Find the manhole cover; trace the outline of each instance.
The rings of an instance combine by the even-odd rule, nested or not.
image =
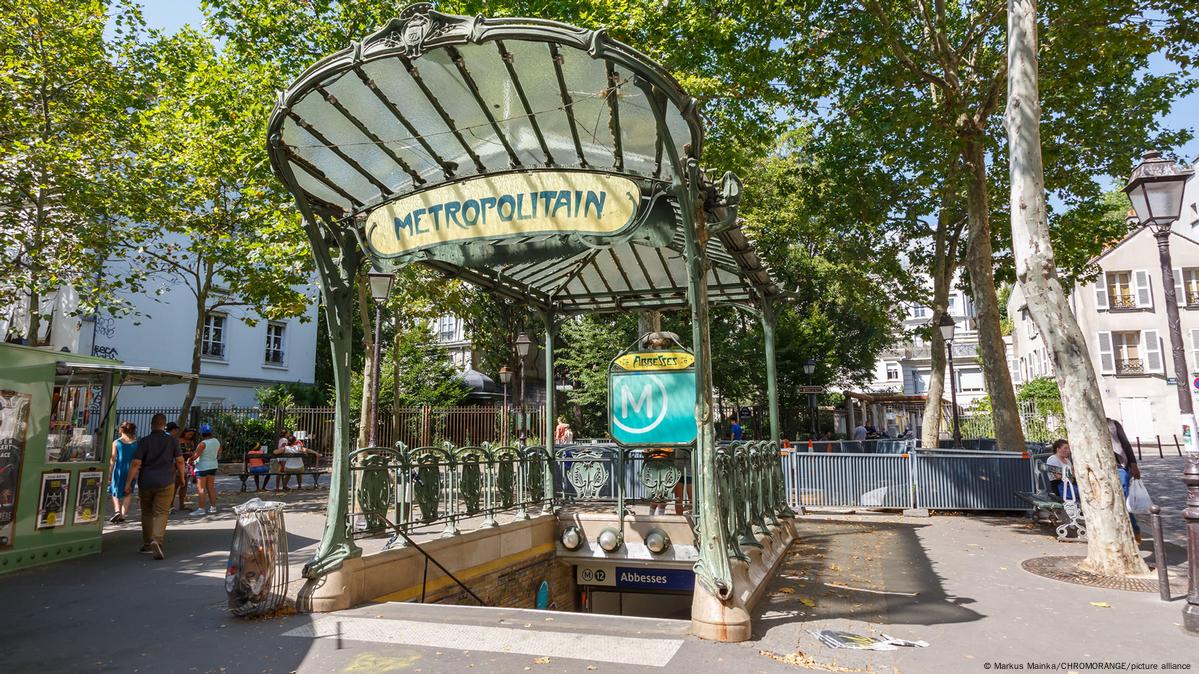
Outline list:
[[[1078,565],[1086,558],[1082,556],[1046,556],[1029,559],[1022,562],[1022,568],[1036,575],[1060,581],[1086,586],[1127,591],[1157,593],[1159,583],[1154,579],[1133,578],[1096,574],[1082,570]]]

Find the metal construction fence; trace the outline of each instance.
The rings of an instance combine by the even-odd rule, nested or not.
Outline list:
[[[781,458],[787,502],[792,507],[878,508],[887,509],[925,508],[943,510],[1027,510],[1028,506],[1015,493],[1035,491],[1034,465],[1036,456],[1027,453],[956,450],[912,449],[903,453],[818,452],[802,450],[784,451]]]

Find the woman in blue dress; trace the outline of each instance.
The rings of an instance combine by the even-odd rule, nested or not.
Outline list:
[[[110,477],[109,492],[112,498],[115,514],[108,520],[112,523],[124,522],[131,504],[132,494],[126,490],[126,484],[129,468],[137,448],[136,425],[129,421],[124,421],[119,425],[120,437],[113,442],[112,451],[110,457]]]

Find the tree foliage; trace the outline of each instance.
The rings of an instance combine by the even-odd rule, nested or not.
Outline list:
[[[112,18],[112,39],[105,40],[104,31],[114,4],[105,0],[11,0],[0,9],[0,307],[24,301],[29,309],[17,322],[27,325],[25,336],[35,336],[41,319],[40,300],[66,283],[78,290],[85,310],[128,308],[118,295],[123,285],[138,289],[137,276],[113,278],[98,273],[116,243],[108,234],[117,217],[115,180],[128,171],[128,161],[135,147],[128,115],[145,105],[145,72],[149,58],[142,17],[136,6],[117,4]]]
[[[311,298],[304,292],[311,278],[311,257],[291,201],[269,172],[261,128],[273,102],[269,94],[278,78],[270,66],[241,64],[220,56],[210,39],[188,27],[156,44],[153,101],[137,120],[138,150],[123,188],[126,223],[119,231],[129,268],[187,289],[195,300],[195,337],[192,353],[192,373],[199,373],[205,317],[217,310],[237,310],[244,322],[304,315]],[[189,406],[196,386],[192,383],[182,406]]]

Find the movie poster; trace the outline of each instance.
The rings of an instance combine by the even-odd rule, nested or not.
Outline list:
[[[42,474],[41,488],[36,526],[40,529],[57,527],[65,524],[66,508],[71,474],[67,472],[48,472]]]
[[[101,491],[104,474],[100,471],[86,471],[80,473],[76,497],[73,524],[77,525],[97,522],[99,518]]]
[[[32,394],[5,390],[0,390],[0,549],[13,545],[14,530],[16,519],[16,507],[19,489],[22,461],[26,448]]]

